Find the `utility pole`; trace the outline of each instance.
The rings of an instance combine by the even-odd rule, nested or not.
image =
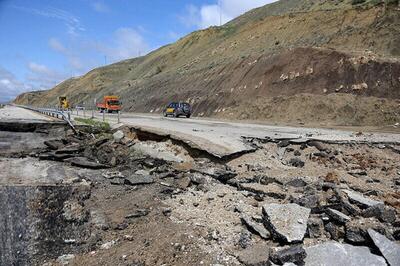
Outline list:
[[[222,26],[222,13],[221,0],[218,0],[219,12],[220,25],[218,26]]]

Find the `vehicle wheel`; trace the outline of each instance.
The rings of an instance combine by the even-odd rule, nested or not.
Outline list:
[[[178,113],[174,112],[173,117],[178,118],[179,117]]]
[[[189,114],[185,116],[187,117],[185,118],[190,118],[192,116]]]

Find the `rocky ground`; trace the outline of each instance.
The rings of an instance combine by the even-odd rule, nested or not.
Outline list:
[[[32,152],[28,151],[4,155],[2,161],[12,160],[11,157],[26,157],[39,162],[49,162],[60,167],[65,165],[74,171],[58,184],[85,184],[85,189],[71,194],[71,199],[64,202],[55,214],[55,221],[67,228],[73,225],[74,230],[47,236],[47,247],[56,242],[58,247],[42,255],[39,265],[284,265],[399,265],[400,257],[400,164],[400,147],[395,145],[329,144],[313,141],[298,143],[287,140],[268,140],[250,139],[257,151],[225,161],[198,153],[162,137],[151,136],[123,127],[106,133],[92,128],[81,129],[81,135],[75,135],[69,130],[44,142],[45,146]]]

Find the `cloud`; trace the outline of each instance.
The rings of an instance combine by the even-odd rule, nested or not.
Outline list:
[[[105,3],[101,2],[93,2],[92,5],[92,7],[96,12],[101,13],[106,13],[110,12],[110,9]]]
[[[206,28],[210,26],[217,26],[223,24],[248,11],[255,8],[277,1],[278,0],[254,0],[250,1],[236,0],[221,0],[215,4],[209,5],[204,5],[199,7],[192,5],[187,6],[184,15],[179,17],[180,21],[184,24],[189,27],[193,26],[202,29]]]
[[[99,52],[104,54],[111,62],[115,62],[121,60],[137,57],[137,56],[146,54],[150,50],[149,46],[142,35],[136,29],[124,27],[116,30],[113,35],[113,40],[109,43],[97,43],[95,47]]]
[[[43,65],[33,62],[29,62],[27,66],[29,71],[29,72],[26,78],[27,84],[29,81],[29,87],[31,87],[40,90],[49,89],[53,87],[68,77],[66,75],[58,72],[48,68],[47,66]]]
[[[76,72],[81,72],[84,70],[86,70],[85,65],[80,57],[77,52],[80,49],[69,49],[62,43],[57,39],[53,37],[49,39],[48,43],[50,48],[55,51],[59,53],[65,57],[70,67]]]
[[[85,29],[81,24],[80,20],[77,17],[70,13],[64,10],[52,7],[50,7],[43,9],[38,9],[20,6],[13,6],[13,8],[20,10],[24,12],[44,17],[51,18],[59,20],[63,22],[67,28],[67,32],[71,35],[77,35],[79,31],[80,32],[85,31]]]
[[[67,50],[64,46],[58,39],[54,38],[50,38],[49,40],[49,44],[50,48],[54,50],[55,51],[62,53],[66,53],[67,51]]]
[[[17,79],[11,72],[4,68],[0,66],[0,103],[8,102],[13,100],[15,97],[21,93],[31,89],[31,88],[27,86],[23,83],[18,80]]]

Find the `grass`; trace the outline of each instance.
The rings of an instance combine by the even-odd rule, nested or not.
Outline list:
[[[111,130],[109,123],[105,122],[98,121],[92,118],[75,118],[75,121],[86,124],[92,126],[97,129],[107,132]]]

